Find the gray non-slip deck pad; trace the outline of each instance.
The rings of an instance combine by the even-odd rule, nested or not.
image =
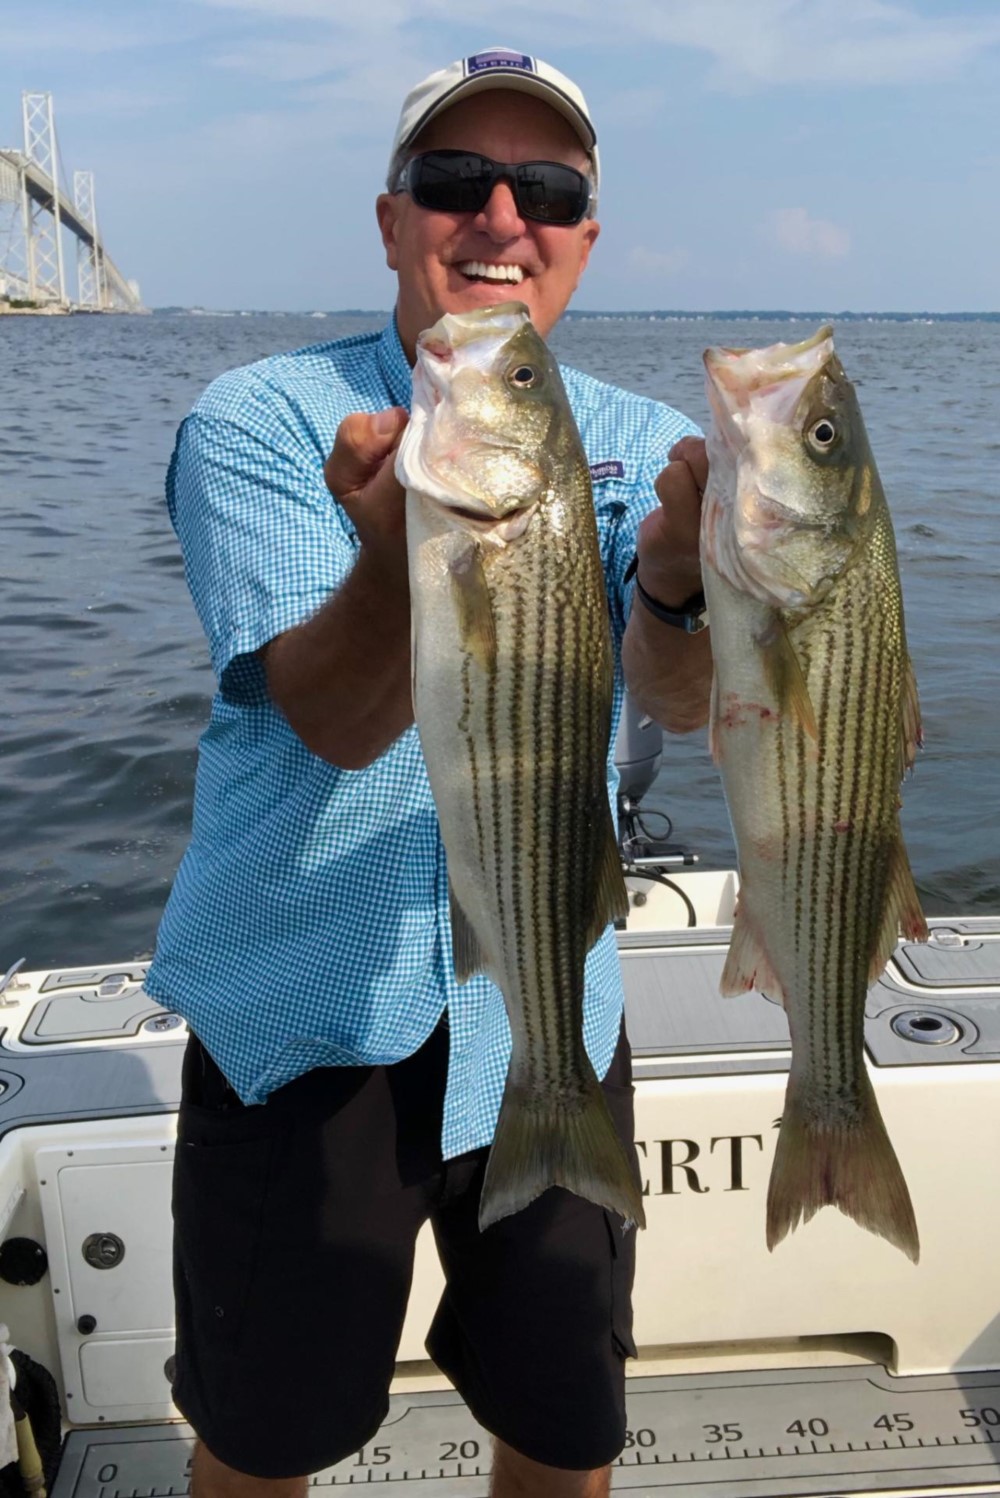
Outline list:
[[[614,1491],[678,1498],[828,1498],[832,1495],[897,1494],[929,1489],[937,1493],[1000,1492],[1000,1374],[895,1378],[877,1366],[856,1366],[633,1378],[628,1385],[629,1438],[614,1475]],[[312,1480],[317,1490],[390,1484],[398,1498],[487,1498],[490,1441],[454,1392],[394,1396],[389,1416],[368,1447]],[[53,1498],[159,1498],[187,1493],[192,1437],[189,1427],[178,1424],[79,1431],[70,1434]]]

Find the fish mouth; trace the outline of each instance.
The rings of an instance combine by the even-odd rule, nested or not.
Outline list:
[[[488,374],[498,351],[531,318],[524,302],[512,300],[456,314],[445,314],[433,325],[419,334],[417,341],[417,361],[413,377],[414,403],[419,404],[422,397],[427,397],[432,408],[439,405],[444,398],[458,351],[466,350],[466,360],[484,375]]]
[[[482,539],[502,545],[508,544],[524,534],[538,506],[538,500],[525,505],[519,502],[503,509],[504,501],[500,500],[495,508],[481,509],[444,500],[438,494],[429,494],[425,492],[424,496],[438,513],[452,524],[459,521],[463,529],[470,530],[480,535]]]
[[[530,317],[529,309],[523,301],[510,300],[461,312],[443,314],[434,325],[421,333],[417,340],[418,363],[422,353],[447,363],[457,350],[478,342],[503,343],[517,332]]]
[[[749,421],[758,417],[776,425],[790,425],[805,388],[833,355],[833,328],[828,324],[822,326],[810,337],[795,344],[778,343],[766,349],[708,348],[703,357],[707,376],[706,387],[719,432],[734,457],[747,446]]]
[[[525,532],[545,484],[536,464],[509,437],[491,442],[486,434],[476,440],[447,408],[453,393],[485,392],[496,379],[506,344],[531,321],[527,306],[520,301],[513,300],[445,315],[418,336],[410,420],[396,456],[395,472],[405,488],[416,490],[451,524],[470,529],[483,538],[503,545]],[[435,443],[425,448],[425,438],[430,431],[435,432]]]

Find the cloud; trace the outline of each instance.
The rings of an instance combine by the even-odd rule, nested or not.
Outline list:
[[[637,275],[650,278],[669,277],[674,275],[688,263],[688,253],[682,249],[659,250],[640,245],[632,248],[628,253],[627,262],[629,269]]]
[[[850,248],[850,236],[847,230],[827,220],[812,217],[804,207],[778,209],[770,217],[766,226],[767,235],[784,250],[792,254],[824,258],[842,258],[848,255]]]
[[[617,126],[648,127],[656,124],[662,120],[667,102],[666,90],[659,88],[634,88],[605,93],[601,103],[601,116],[613,121]]]
[[[710,82],[720,90],[773,85],[786,87],[903,84],[954,76],[979,55],[1000,45],[1000,17],[961,0],[940,7],[936,15],[908,0],[839,0],[835,13],[827,0],[681,0],[630,0],[629,6],[610,6],[603,0],[505,0],[502,30],[528,48],[564,53],[568,40],[574,49],[598,52],[658,43],[703,53],[711,63]],[[453,0],[337,0],[335,15],[330,0],[200,0],[200,5],[277,22],[285,38],[296,23],[321,29],[344,44],[366,38],[385,58],[395,43],[409,52],[422,33],[430,42],[434,29],[455,21]],[[249,49],[242,54],[248,67],[265,61],[264,54]],[[479,44],[496,43],[497,37],[484,36]]]
[[[36,0],[36,14],[29,20],[22,22],[4,17],[2,59],[6,64],[28,58],[29,63],[61,54],[88,55],[96,57],[163,46],[173,46],[197,36],[199,29],[161,7],[138,7],[113,21],[95,15],[81,7],[66,7]]]

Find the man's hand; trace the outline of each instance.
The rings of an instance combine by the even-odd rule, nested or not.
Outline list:
[[[708,463],[704,438],[684,437],[670,450],[668,464],[656,479],[655,488],[661,506],[642,522],[638,535],[639,577],[646,592],[669,608],[678,608],[701,589],[699,541],[702,496],[707,482]]]
[[[362,550],[375,568],[398,586],[407,587],[407,564],[405,526],[405,494],[394,474],[395,453],[409,417],[404,408],[395,407],[372,414],[354,413],[343,419],[337,431],[333,450],[325,465],[324,474],[328,488],[345,510],[357,534]]]
[[[687,732],[707,722],[712,672],[710,629],[691,635],[674,625],[656,618],[635,594],[623,644],[622,661],[629,690],[642,709],[670,732]],[[669,608],[679,609],[702,589],[699,549],[701,502],[709,470],[705,446],[701,438],[684,437],[670,450],[668,464],[654,484],[661,506],[643,520],[637,536],[638,576],[646,593]]]
[[[394,474],[394,454],[408,418],[404,409],[394,408],[374,414],[355,413],[342,420],[324,470],[327,485],[349,517],[361,544],[356,562],[340,588],[316,615],[272,641],[263,655],[270,695],[304,743],[317,755],[342,768],[356,770],[371,764],[412,722],[410,679],[410,610],[405,529],[405,495]]]

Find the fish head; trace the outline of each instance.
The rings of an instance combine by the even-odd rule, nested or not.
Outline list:
[[[396,474],[407,489],[419,492],[447,512],[450,520],[502,545],[519,538],[536,507],[551,486],[550,431],[565,397],[558,368],[522,303],[510,302],[458,314],[446,314],[418,338],[410,421],[397,454]]]
[[[856,395],[834,350],[831,328],[827,326],[805,341],[759,349],[709,349],[705,355],[708,394],[715,425],[709,440],[710,481],[706,494],[702,536],[705,559],[737,588],[780,609],[807,609],[823,598],[856,552],[877,479]]]

